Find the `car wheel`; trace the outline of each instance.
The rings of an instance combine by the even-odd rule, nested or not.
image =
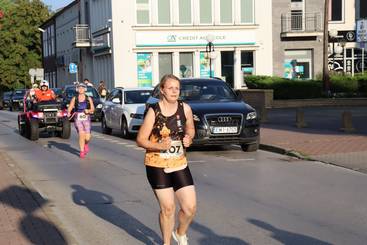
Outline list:
[[[60,133],[60,137],[63,139],[69,139],[71,134],[71,124],[69,120],[65,119],[64,119],[63,123],[62,130]]]
[[[126,138],[130,138],[130,134],[128,130],[128,128],[127,121],[125,117],[122,118],[121,127],[121,131],[122,137],[128,139]]]
[[[33,141],[34,141],[39,139],[39,124],[38,120],[31,119],[29,125],[29,139]]]
[[[110,134],[112,133],[112,129],[108,127],[107,128],[106,120],[104,115],[102,115],[101,126],[103,135],[104,134]]]
[[[259,148],[259,142],[255,142],[257,143],[247,144],[241,144],[241,149],[245,152],[253,152],[258,150]]]

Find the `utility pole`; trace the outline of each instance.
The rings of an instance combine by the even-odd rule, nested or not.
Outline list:
[[[330,78],[328,66],[328,41],[329,35],[328,30],[329,12],[329,8],[330,0],[325,0],[324,13],[324,18],[323,47],[323,85],[324,91],[328,96],[330,93]]]

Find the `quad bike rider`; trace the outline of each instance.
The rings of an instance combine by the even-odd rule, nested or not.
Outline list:
[[[68,120],[66,108],[63,108],[62,104],[56,102],[56,97],[53,91],[49,87],[49,83],[43,79],[40,84],[40,89],[33,88],[26,93],[24,100],[24,107],[23,112],[19,113],[18,118],[19,133],[31,140],[38,140],[40,131],[49,133],[53,136],[57,135],[65,139],[70,138],[71,129],[69,120]]]

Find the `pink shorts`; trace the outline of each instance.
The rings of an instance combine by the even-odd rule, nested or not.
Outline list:
[[[74,118],[74,124],[76,129],[78,133],[83,132],[89,134],[91,133],[91,119],[89,115],[86,117],[89,117],[85,120],[78,120],[77,113]]]

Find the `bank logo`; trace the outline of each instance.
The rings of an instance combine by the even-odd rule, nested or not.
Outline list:
[[[168,35],[167,37],[167,41],[170,42],[176,42],[176,38],[177,40],[176,35]]]

